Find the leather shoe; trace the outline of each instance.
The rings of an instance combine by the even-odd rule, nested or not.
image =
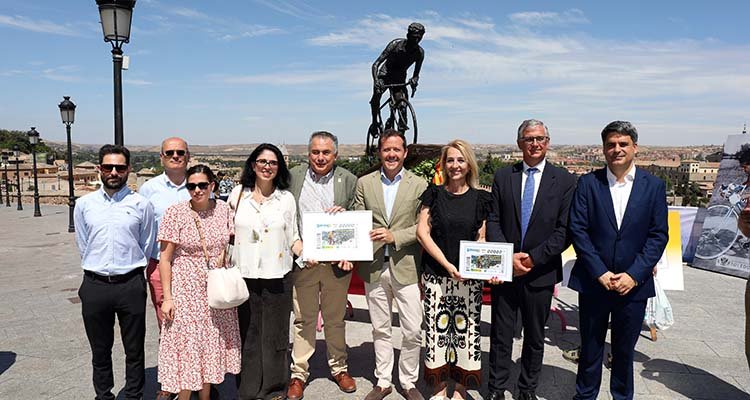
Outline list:
[[[176,394],[161,390],[157,392],[155,400],[171,400],[176,399],[178,395]]]
[[[519,400],[538,400],[537,395],[536,397],[535,392],[531,391],[527,391],[525,392],[520,392],[519,395]]]
[[[356,383],[352,377],[348,374],[349,373],[345,371],[338,374],[333,377],[340,389],[342,391],[346,393],[351,393],[357,391]]]
[[[405,399],[410,400],[424,400],[424,398],[419,391],[415,388],[412,388],[407,390],[403,390],[401,394]]]
[[[391,387],[385,388],[380,387],[376,385],[370,392],[366,395],[365,400],[381,400],[393,392]]]
[[[296,378],[292,378],[289,383],[289,387],[288,388],[286,397],[290,400],[299,400],[303,399],[304,395],[304,389],[305,383],[300,379]]]
[[[486,398],[486,400],[504,400],[505,397],[503,392],[493,391],[494,392],[490,392]]]

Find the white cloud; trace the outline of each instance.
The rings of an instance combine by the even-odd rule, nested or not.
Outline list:
[[[44,69],[41,74],[44,78],[55,81],[68,82],[79,82],[82,80],[79,73],[80,69],[78,66],[72,65],[65,65],[57,67]]]
[[[79,36],[79,33],[68,25],[64,25],[44,20],[33,20],[24,16],[12,16],[0,14],[0,25],[3,25],[34,32],[55,34],[69,36]]]
[[[303,1],[297,0],[255,0],[256,3],[271,9],[282,14],[288,15],[299,19],[308,20],[318,20],[322,18],[329,19],[334,18],[329,14],[325,13],[319,9],[312,6]]]
[[[590,22],[581,9],[569,9],[562,13],[554,12],[540,12],[534,11],[514,13],[509,16],[509,19],[516,24],[536,26],[545,25],[560,25],[581,24],[585,24]]]
[[[274,34],[280,34],[285,32],[279,28],[268,27],[261,25],[253,25],[255,26],[250,26],[245,30],[240,33],[236,34],[226,34],[220,37],[221,40],[228,41],[241,39],[246,38],[250,38],[267,35]]]

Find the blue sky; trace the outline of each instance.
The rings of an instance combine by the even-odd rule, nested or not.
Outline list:
[[[410,21],[421,21],[428,29],[422,44],[426,54],[417,95],[413,100],[419,120],[421,143],[443,143],[458,136],[475,143],[514,143],[515,128],[526,118],[543,119],[550,128],[553,144],[596,144],[600,129],[613,119],[634,121],[640,132],[642,145],[721,144],[727,134],[738,133],[750,115],[750,45],[747,24],[750,13],[750,1],[449,1],[370,1],[230,0],[198,1],[138,0],[134,10],[132,41],[123,48],[130,57],[130,69],[123,72],[125,143],[130,144],[157,144],[165,136],[180,135],[197,144],[221,144],[270,142],[303,143],[313,130],[332,130],[343,143],[362,143],[369,123],[370,65],[392,38],[403,37]],[[0,4],[0,128],[25,130],[34,125],[47,140],[64,141],[65,133],[56,105],[68,94],[78,106],[73,133],[75,143],[111,143],[113,135],[112,72],[110,45],[103,42],[95,1],[3,0]]]

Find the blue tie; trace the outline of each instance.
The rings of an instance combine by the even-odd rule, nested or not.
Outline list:
[[[534,167],[527,169],[527,178],[524,187],[522,196],[521,225],[521,244],[523,244],[533,207],[534,193],[534,185],[535,187],[534,174],[538,169]]]

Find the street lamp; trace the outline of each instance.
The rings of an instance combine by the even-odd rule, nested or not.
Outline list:
[[[23,210],[21,198],[22,195],[21,192],[20,171],[19,166],[20,148],[17,144],[13,146],[13,153],[15,158],[16,166],[17,201],[17,210]]]
[[[38,181],[38,177],[36,155],[36,146],[39,144],[40,138],[39,139],[40,134],[36,131],[35,127],[31,127],[31,130],[27,134],[31,145],[33,162],[34,190],[34,217],[41,217],[40,205],[39,202]]]
[[[3,175],[5,189],[6,207],[11,207],[10,200],[9,190],[8,173],[7,169],[8,165],[8,156],[4,151],[1,156],[2,161],[4,168],[4,177]]]
[[[131,24],[132,20],[132,12],[136,2],[135,0],[95,0],[99,9],[101,23],[105,42],[110,42],[112,47],[114,82],[115,145],[124,145],[123,128],[122,95],[122,66],[123,58],[122,45],[129,42]]]
[[[69,196],[69,221],[68,232],[75,232],[74,221],[75,195],[74,190],[73,164],[72,153],[71,126],[74,122],[75,111],[76,105],[70,100],[70,96],[64,96],[64,100],[59,105],[62,121],[66,125],[67,139],[67,157]]]

